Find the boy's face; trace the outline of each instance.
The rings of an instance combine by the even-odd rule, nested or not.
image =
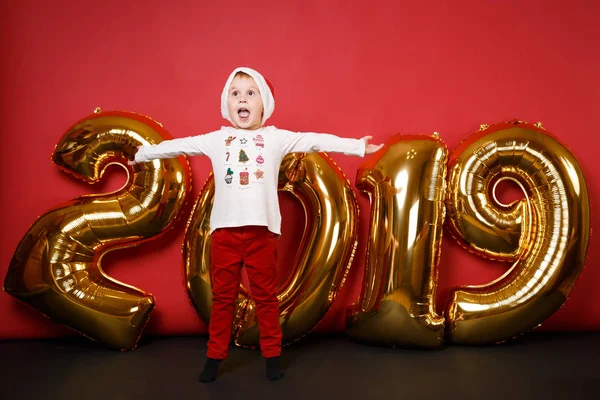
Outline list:
[[[259,129],[261,125],[263,113],[263,104],[261,96],[255,81],[251,77],[245,76],[236,76],[232,81],[229,90],[227,101],[228,110],[234,126],[239,129],[245,129],[252,130]]]

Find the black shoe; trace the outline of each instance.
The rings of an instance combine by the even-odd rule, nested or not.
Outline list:
[[[280,357],[273,357],[271,358],[266,358],[266,375],[268,380],[278,380],[284,378],[284,373],[280,365]]]
[[[199,376],[198,381],[204,383],[212,382],[216,379],[217,375],[218,368],[220,364],[223,360],[219,359],[215,359],[207,357],[204,368]]]

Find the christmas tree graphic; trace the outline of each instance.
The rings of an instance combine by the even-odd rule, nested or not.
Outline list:
[[[249,159],[247,155],[244,150],[240,150],[239,155],[239,162],[245,163],[245,162],[249,161]]]

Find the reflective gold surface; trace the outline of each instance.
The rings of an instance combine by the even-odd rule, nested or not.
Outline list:
[[[159,235],[172,225],[181,210],[189,187],[189,168],[185,159],[158,160],[129,167],[125,162],[135,151],[136,145],[157,143],[170,136],[158,123],[147,117],[127,112],[97,112],[75,124],[56,145],[52,160],[59,168],[88,183],[98,182],[108,165],[115,163],[127,168],[128,180],[124,187],[112,193],[81,196],[45,213],[35,222],[22,239],[12,259],[4,284],[5,291],[35,308],[48,317],[112,348],[131,349],[135,347],[154,306],[154,297],[148,293],[110,278],[102,270],[100,261],[107,252],[136,245]]]
[[[585,180],[577,160],[567,149],[543,130],[540,123],[533,125],[517,121],[490,126],[469,138],[454,151],[449,162],[449,183],[447,203],[448,225],[454,237],[471,252],[489,258],[513,262],[512,267],[501,277],[485,285],[460,287],[452,290],[446,312],[448,323],[448,337],[453,343],[474,344],[501,342],[519,335],[542,323],[564,303],[582,268],[586,253],[590,231],[590,215],[588,194]],[[512,179],[523,189],[525,198],[504,206],[498,200],[493,188],[500,179]]]
[[[279,181],[280,190],[288,191],[300,201],[305,211],[306,223],[302,239],[298,246],[295,263],[287,280],[281,285],[278,295],[280,303],[280,321],[283,333],[283,343],[288,344],[300,338],[312,330],[324,316],[344,282],[353,257],[357,239],[358,210],[355,196],[350,184],[341,171],[327,155],[296,153],[285,157],[280,170]],[[210,281],[210,236],[209,221],[214,195],[214,182],[211,176],[204,186],[188,223],[184,245],[185,267],[185,279],[189,296],[201,319],[208,324],[212,300]],[[248,295],[247,290],[242,287],[237,303],[236,314],[233,325],[235,343],[240,346],[258,346],[259,335],[254,302]]]
[[[444,214],[444,193],[447,157],[448,152],[444,143],[435,134],[430,137],[419,135],[396,135],[387,142],[385,148],[370,159],[358,170],[357,187],[368,193],[372,203],[365,269],[360,299],[349,311],[347,322],[347,334],[356,339],[386,346],[419,347],[437,347],[443,343],[444,321],[435,311],[435,296],[437,284],[437,267],[440,255]]]

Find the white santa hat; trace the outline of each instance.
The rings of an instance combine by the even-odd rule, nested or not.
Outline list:
[[[264,77],[259,72],[247,67],[237,67],[231,74],[227,80],[222,93],[221,100],[221,111],[223,118],[224,118],[233,123],[227,107],[227,101],[230,85],[235,76],[238,72],[242,72],[252,77],[254,80],[260,92],[263,104],[263,112],[262,125],[264,125],[265,121],[272,115],[275,105],[274,97],[271,90]]]

